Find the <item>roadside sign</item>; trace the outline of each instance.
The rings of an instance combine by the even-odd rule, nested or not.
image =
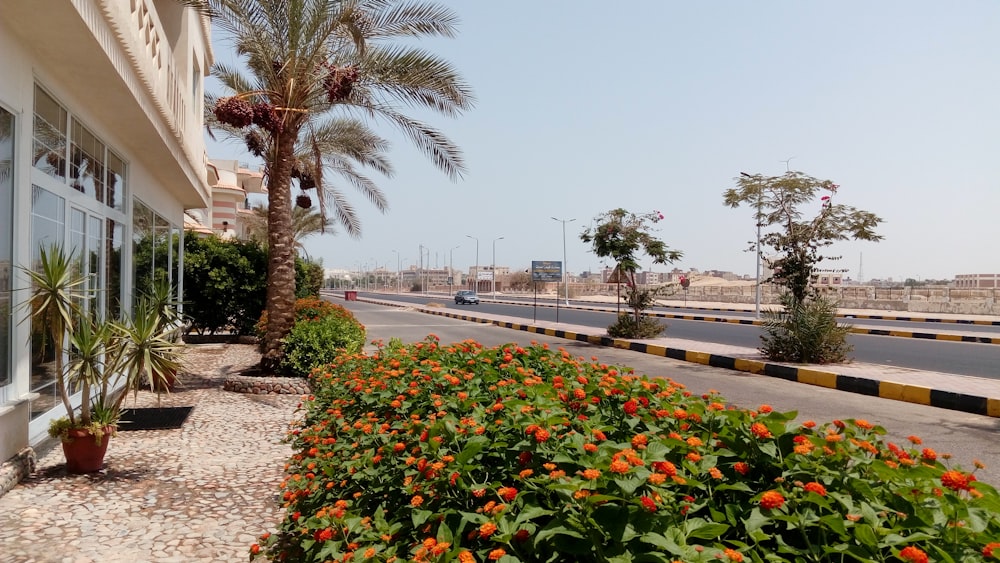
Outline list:
[[[627,283],[626,276],[622,275],[622,273],[617,265],[609,276],[605,283],[613,283],[618,284],[623,283]]]
[[[562,261],[532,261],[532,282],[548,282],[555,281],[557,282],[562,280]]]
[[[488,281],[493,279],[493,271],[477,271],[477,280],[484,281],[482,280]]]

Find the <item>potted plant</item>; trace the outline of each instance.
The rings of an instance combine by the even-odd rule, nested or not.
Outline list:
[[[147,345],[157,349],[165,347],[169,344],[176,346],[183,346],[181,336],[184,332],[186,320],[179,310],[180,301],[176,300],[176,287],[163,277],[157,277],[144,294],[139,304],[141,315],[137,314],[134,318],[138,322],[131,325],[133,341],[147,342]],[[154,391],[169,391],[173,389],[176,382],[177,369],[160,366],[161,369],[151,372],[147,382]],[[149,339],[154,336],[158,338],[154,345]],[[160,360],[152,359],[154,363]]]
[[[92,472],[101,469],[110,437],[114,435],[124,402],[130,393],[135,395],[144,383],[155,389],[166,389],[162,382],[179,368],[180,346],[170,338],[171,325],[153,299],[147,296],[138,299],[132,316],[115,321],[101,319],[84,305],[89,297],[86,287],[88,278],[77,273],[72,253],[67,254],[57,245],[41,249],[38,270],[25,269],[32,282],[28,304],[38,334],[52,345],[57,390],[67,414],[50,423],[49,434],[61,440],[67,461],[67,472],[74,473]],[[80,391],[80,408],[77,414],[70,397],[76,390]],[[66,343],[70,345],[71,361],[65,365]]]

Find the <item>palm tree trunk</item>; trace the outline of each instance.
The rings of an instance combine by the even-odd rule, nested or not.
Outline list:
[[[294,154],[295,135],[288,131],[278,136],[275,145],[276,155],[268,172],[268,278],[266,300],[267,322],[264,339],[262,366],[267,369],[276,369],[282,356],[281,340],[289,333],[294,323],[295,283],[295,246],[293,234],[291,190],[291,171]]]

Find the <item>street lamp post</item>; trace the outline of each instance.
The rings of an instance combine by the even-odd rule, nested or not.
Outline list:
[[[492,296],[494,301],[496,301],[496,273],[495,250],[495,244],[497,240],[501,240],[505,238],[503,236],[493,239],[492,248],[493,248],[492,253],[491,278]]]
[[[555,217],[550,217],[554,220],[562,223],[563,231],[563,263],[562,265],[564,282],[565,303],[568,307],[569,303],[568,295],[569,296],[568,284],[569,280],[567,264],[566,239],[566,224],[569,222],[575,221],[575,219],[559,219]]]
[[[470,235],[466,235],[467,238],[470,238],[476,241],[476,259],[474,269],[474,273],[473,278],[475,285],[476,290],[478,290],[478,281],[479,243],[479,239]]]
[[[458,248],[460,248],[460,245],[450,248],[449,265],[449,278],[451,281],[449,284],[449,294],[451,294],[453,289],[454,281],[453,255],[453,251]]]
[[[396,250],[391,251],[396,254],[397,258],[397,294],[401,294],[401,258],[400,253]]]
[[[762,226],[760,214],[761,213],[762,195],[760,191],[760,186],[759,179],[756,179],[758,184],[758,188],[757,209],[755,217],[756,221],[756,265],[755,288],[755,318],[760,318],[761,288],[760,282],[761,272],[761,226]],[[741,175],[747,178],[755,179],[752,175],[742,172]]]
[[[421,293],[426,293],[426,289],[424,286],[424,264],[423,260],[424,254],[424,248],[421,243],[418,247],[418,254],[419,252],[418,260],[419,266],[418,271],[417,280],[420,284],[421,288]]]

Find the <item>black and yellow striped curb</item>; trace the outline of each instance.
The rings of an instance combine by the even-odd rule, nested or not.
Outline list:
[[[968,325],[989,326],[1000,326],[1000,320],[966,319],[952,319],[933,317],[902,316],[894,315],[868,314],[838,314],[836,318],[847,319],[884,320],[889,321],[934,323]],[[660,305],[660,307],[669,308],[683,308],[704,311],[749,313],[748,309],[700,307],[692,306],[681,307]],[[553,307],[553,305],[544,304],[542,306]]]
[[[1000,344],[1000,336],[996,337],[900,330],[880,328],[865,328],[852,326],[850,332],[856,334],[936,340],[954,342],[989,344]],[[757,319],[747,319],[727,317],[668,313],[653,311],[647,311],[642,314],[651,317],[695,321],[724,323],[731,324],[763,326],[765,321]],[[595,307],[573,305],[560,307],[568,309],[607,313],[616,311],[608,307]],[[907,320],[920,323],[922,319],[899,317],[901,318],[883,317],[875,315],[867,316],[855,315],[850,318],[860,318],[890,320]],[[522,306],[536,306],[532,304],[514,301],[500,301],[499,303]],[[555,308],[555,305],[545,303],[536,305],[548,308]],[[984,321],[978,324],[987,325],[990,321]],[[950,322],[944,319],[939,322]]]
[[[358,299],[369,303],[399,307],[409,307],[424,313],[553,337],[616,348],[714,367],[773,377],[799,383],[824,387],[841,391],[993,417],[1000,417],[1000,399],[933,389],[927,387],[840,374],[809,368],[791,366],[750,359],[731,357],[703,352],[679,349],[599,335],[591,335],[556,329],[484,318],[421,306],[371,299]]]

